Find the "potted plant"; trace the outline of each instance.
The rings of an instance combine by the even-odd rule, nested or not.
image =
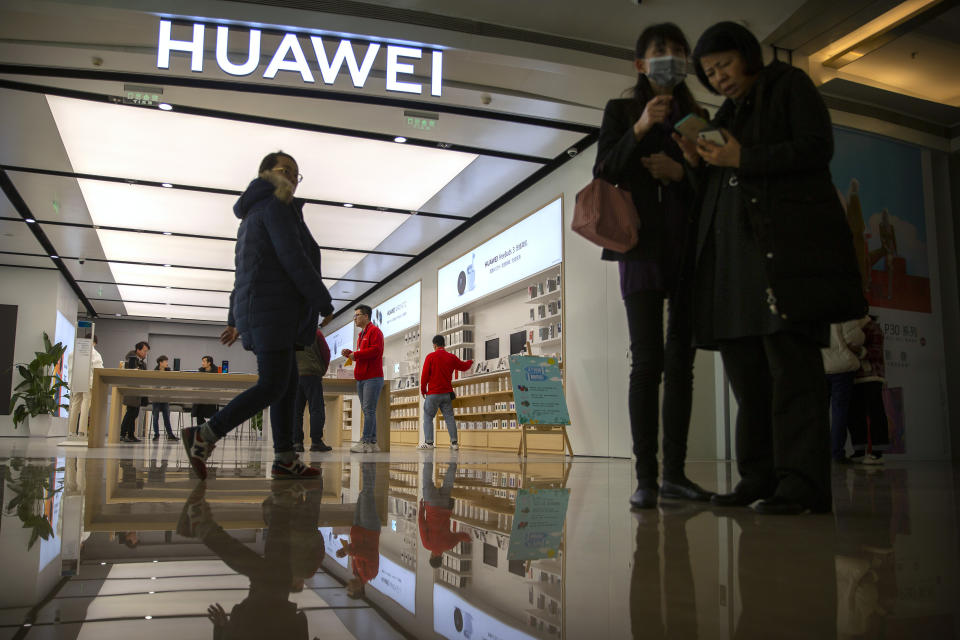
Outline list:
[[[60,403],[61,389],[65,392],[69,389],[68,385],[58,374],[56,370],[67,348],[61,343],[51,344],[48,334],[43,332],[44,350],[35,352],[35,359],[28,364],[17,364],[16,368],[22,380],[15,388],[11,400],[10,410],[13,416],[14,429],[29,419],[27,424],[32,435],[46,435],[50,430],[51,418],[68,405]],[[64,393],[61,398],[68,399],[69,395]]]
[[[56,470],[55,465],[51,464],[44,465],[26,464],[22,458],[13,458],[5,469],[4,474],[7,486],[15,496],[5,506],[6,515],[16,514],[23,524],[23,528],[31,530],[27,550],[31,549],[38,539],[48,540],[54,533],[53,513],[47,514],[46,504],[53,496],[63,490],[63,486],[53,488],[51,481]]]

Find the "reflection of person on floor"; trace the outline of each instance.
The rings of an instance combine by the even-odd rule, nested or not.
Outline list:
[[[737,575],[740,587],[741,613],[732,637],[736,639],[780,637],[786,635],[799,638],[833,638],[836,633],[836,580],[834,560],[836,536],[833,517],[827,516],[814,516],[805,521],[800,531],[787,519],[762,517],[743,511],[730,511],[740,530]]]
[[[639,513],[635,516],[638,521],[630,588],[630,609],[632,633],[633,638],[697,638],[697,618],[690,613],[697,611],[686,528],[687,521],[703,511],[695,505],[684,505],[674,508],[667,508]],[[661,557],[664,564],[661,573]],[[661,537],[660,526],[664,529]]]
[[[891,521],[893,514],[892,488],[888,471],[858,469],[851,472],[844,472],[844,486],[851,477],[849,492],[846,486],[838,489],[835,509],[839,543],[835,560],[837,585],[838,638],[871,637],[883,637],[885,618],[890,615],[896,596],[896,573]]]
[[[433,462],[424,462],[422,466],[422,485],[423,497],[419,506],[418,520],[420,537],[424,548],[431,552],[430,565],[434,568],[439,568],[442,563],[442,553],[455,547],[458,543],[471,541],[468,533],[451,531],[451,518],[454,501],[451,496],[454,485],[457,468],[456,462],[449,462],[441,489],[435,486],[433,478]]]
[[[887,418],[883,400],[883,389],[885,381],[884,337],[882,328],[879,324],[877,316],[871,315],[863,330],[865,337],[864,347],[859,370],[855,373],[850,411],[850,421],[851,439],[854,451],[851,461],[867,464],[882,464],[883,452],[889,448],[889,435]]]
[[[866,229],[859,193],[859,182],[855,179],[851,179],[847,196],[846,218],[853,237],[855,251],[862,280],[865,288],[869,281],[866,261],[864,237]]]
[[[382,524],[376,506],[375,490],[377,470],[375,462],[363,462],[361,466],[361,488],[356,507],[353,525],[350,532],[350,542],[341,540],[342,548],[336,551],[337,557],[350,556],[354,577],[347,583],[347,595],[352,599],[362,598],[365,593],[365,584],[374,578],[379,572],[379,545],[380,531]]]
[[[315,505],[323,491],[313,482],[308,493],[299,483],[274,482],[272,495],[263,502],[263,517],[267,526],[263,557],[225,532],[215,521],[204,497],[206,482],[201,482],[187,500],[177,527],[179,535],[198,538],[232,570],[250,578],[250,594],[227,614],[219,603],[209,605],[206,616],[214,623],[214,640],[278,637],[297,639],[308,639],[307,618],[289,598],[289,594],[302,591],[306,580],[318,570],[324,554],[324,541],[318,531]]]
[[[115,533],[115,538],[118,544],[125,546],[128,548],[133,549],[139,546],[140,541],[139,540],[138,532],[134,531],[119,531]]]
[[[882,249],[885,260],[885,267],[887,274],[887,298],[892,300],[893,280],[893,264],[894,258],[898,255],[895,228],[890,220],[889,211],[885,208],[881,214],[881,220],[879,224],[879,235]]]

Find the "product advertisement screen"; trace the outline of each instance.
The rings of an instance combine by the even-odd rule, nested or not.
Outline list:
[[[562,199],[557,199],[495,237],[442,268],[438,272],[438,313],[443,314],[476,300],[558,264],[562,262]]]
[[[468,602],[455,592],[436,584],[433,591],[434,613],[434,632],[450,640],[470,639],[499,640],[535,640],[535,636],[526,633],[497,619]]]
[[[355,325],[351,322],[329,334],[325,334],[326,340],[331,353],[331,361],[341,357],[341,353],[343,349],[354,349],[354,333]]]
[[[419,281],[373,309],[373,321],[381,330],[385,338],[420,324],[421,283]]]
[[[57,316],[55,336],[53,340],[54,344],[61,343],[66,347],[62,358],[59,363],[55,366],[55,373],[60,376],[63,380],[69,384],[70,380],[70,372],[68,368],[72,360],[71,356],[73,351],[76,332],[74,326],[61,312],[57,311]],[[68,395],[68,392],[61,388],[58,393],[58,404],[69,405],[69,398],[64,396]],[[68,408],[60,408],[58,415],[61,417],[68,417]]]

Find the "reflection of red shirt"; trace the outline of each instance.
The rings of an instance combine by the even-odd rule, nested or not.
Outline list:
[[[379,543],[380,531],[367,529],[357,526],[352,526],[350,534],[350,543],[346,548],[348,555],[353,559],[353,572],[363,583],[367,583],[379,573]]]
[[[429,505],[421,500],[418,518],[420,535],[423,546],[435,555],[451,549],[461,542],[466,542],[470,540],[469,534],[462,532],[456,533],[451,530],[451,522],[452,510]]]

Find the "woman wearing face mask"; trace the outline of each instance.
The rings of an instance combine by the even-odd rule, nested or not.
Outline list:
[[[636,247],[623,254],[604,249],[601,259],[619,262],[621,292],[626,309],[632,359],[628,401],[638,486],[629,503],[635,508],[654,508],[660,497],[704,501],[712,495],[685,477],[684,467],[692,397],[692,371],[694,352],[691,346],[691,326],[686,281],[683,275],[693,204],[693,192],[679,147],[670,137],[673,125],[691,112],[705,117],[684,82],[689,45],[681,30],[671,22],[647,27],[638,38],[634,65],[639,77],[629,97],[609,101],[604,111],[594,174],[630,191],[640,217],[640,239]],[[658,487],[658,446],[659,390],[661,374],[664,378],[663,419],[663,478]],[[665,299],[670,303],[665,343],[663,317]]]
[[[681,140],[688,162],[705,164],[697,239],[694,295],[695,343],[719,350],[737,402],[736,449],[740,482],[732,493],[714,496],[713,503],[724,506],[746,506],[760,499],[755,511],[773,515],[831,511],[829,424],[824,369],[819,349],[829,345],[829,326],[826,319],[839,300],[854,300],[861,286],[851,235],[828,168],[834,147],[829,113],[812,80],[802,71],[777,60],[764,67],[760,44],[749,31],[737,23],[723,22],[710,27],[699,40],[692,56],[698,77],[706,88],[727,98],[713,120],[725,138],[723,146],[701,139],[696,146]],[[837,286],[853,278],[852,295]]]

